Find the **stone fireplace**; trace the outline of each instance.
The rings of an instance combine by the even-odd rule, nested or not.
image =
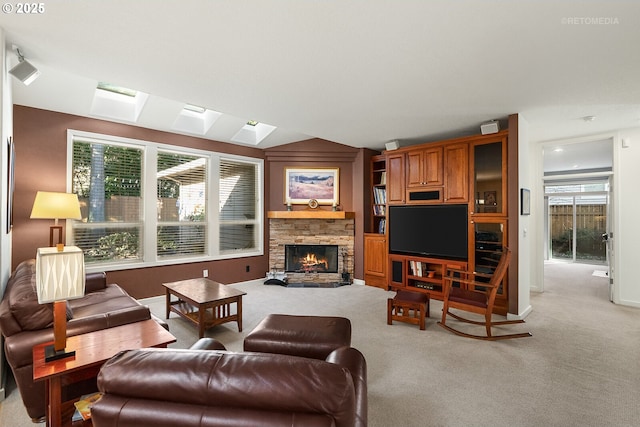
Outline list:
[[[353,278],[354,230],[354,213],[347,212],[317,211],[269,211],[268,215],[269,221],[269,264],[272,272],[284,272],[290,283],[311,283],[324,284],[339,283],[343,281],[343,273],[349,273],[348,277]]]

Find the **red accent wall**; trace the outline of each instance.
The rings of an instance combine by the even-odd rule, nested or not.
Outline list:
[[[264,158],[264,150],[153,130],[105,121],[21,106],[14,106],[14,138],[16,149],[14,206],[14,224],[12,234],[12,270],[22,261],[35,257],[36,248],[49,245],[49,226],[53,224],[53,220],[33,220],[29,218],[37,190],[66,192],[67,129],[98,133],[180,146],[259,158]],[[202,276],[202,269],[208,269],[210,278],[225,284],[265,277],[268,267],[268,255],[265,248],[265,256],[184,264],[108,272],[108,281],[120,285],[136,299],[163,294],[163,289],[160,283]],[[247,265],[250,271],[246,273]]]
[[[311,139],[265,150],[147,129],[145,128],[16,105],[14,109],[14,138],[16,146],[14,221],[12,236],[12,269],[23,260],[35,257],[36,248],[49,245],[49,227],[54,221],[29,219],[36,191],[66,191],[67,130],[71,129],[141,140],[265,159],[265,210],[286,210],[283,200],[285,167],[340,167],[340,209],[355,212],[354,278],[363,279],[363,237],[365,220],[363,208],[369,197],[369,160],[374,151],[359,149],[320,139]],[[160,283],[202,276],[202,269],[208,269],[210,278],[225,284],[263,278],[268,270],[268,221],[265,221],[265,256],[115,271],[107,273],[108,281],[120,285],[136,299],[164,294]],[[307,209],[304,205],[294,209]]]

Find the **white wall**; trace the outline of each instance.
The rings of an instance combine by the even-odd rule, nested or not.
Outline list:
[[[4,289],[11,272],[11,235],[7,233],[6,227],[7,221],[7,209],[3,208],[7,205],[7,174],[8,170],[7,163],[7,140],[12,134],[13,125],[12,112],[11,83],[7,65],[8,61],[5,43],[4,31],[0,27],[0,177],[0,225],[0,295],[4,295]],[[5,388],[6,376],[4,370],[5,365],[4,360],[4,351],[0,349],[0,401],[4,399],[5,395]],[[1,349],[4,349],[4,343],[2,343]]]
[[[531,219],[539,215],[533,203],[531,205],[531,215],[520,215],[521,200],[519,190],[519,197],[517,205],[510,204],[509,209],[515,208],[518,212],[519,218],[518,234],[519,232],[518,257],[518,318],[523,318],[527,316],[531,310],[530,300],[531,276],[531,256],[534,249],[531,231]],[[535,189],[536,185],[533,184],[531,174],[531,160],[529,138],[529,124],[522,115],[518,115],[518,183],[519,189],[526,188],[531,191],[531,200],[534,200]]]
[[[614,290],[613,294],[614,302],[619,304],[640,307],[640,280],[638,280],[638,266],[640,258],[640,222],[638,218],[640,211],[640,193],[639,189],[640,177],[640,128],[620,130],[614,138],[614,216],[613,233],[614,261],[613,266]],[[627,141],[628,148],[622,147],[622,141]]]

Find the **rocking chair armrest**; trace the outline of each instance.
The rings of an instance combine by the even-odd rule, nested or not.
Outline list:
[[[489,282],[482,282],[472,279],[462,277],[452,276],[446,275],[444,282],[444,286],[451,286],[450,283],[454,281],[457,282],[472,285],[492,288],[500,286]],[[474,273],[470,273],[471,276]]]

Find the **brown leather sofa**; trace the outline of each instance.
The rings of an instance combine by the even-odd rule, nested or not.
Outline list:
[[[7,283],[0,307],[0,328],[4,337],[4,346],[6,359],[11,368],[28,414],[34,421],[43,419],[45,413],[45,391],[44,382],[33,382],[32,350],[34,345],[53,340],[53,319],[52,304],[38,304],[35,286],[35,260],[28,260],[19,264]],[[105,273],[95,273],[86,275],[85,297],[67,302],[67,335],[72,336],[152,318],[149,309],[130,297],[119,285],[107,284]],[[66,389],[63,397],[71,397],[82,394],[95,385],[95,381],[91,384],[80,383],[71,388]]]
[[[189,350],[167,349],[145,349],[122,352],[104,364],[98,377],[98,388],[105,395],[91,408],[93,427],[137,426],[142,427],[197,426],[201,427],[228,426],[367,427],[367,393],[366,362],[363,355],[353,347],[341,347],[331,352],[325,360],[320,360],[288,355],[251,352],[229,352],[214,349],[225,348],[215,340],[204,338]]]

